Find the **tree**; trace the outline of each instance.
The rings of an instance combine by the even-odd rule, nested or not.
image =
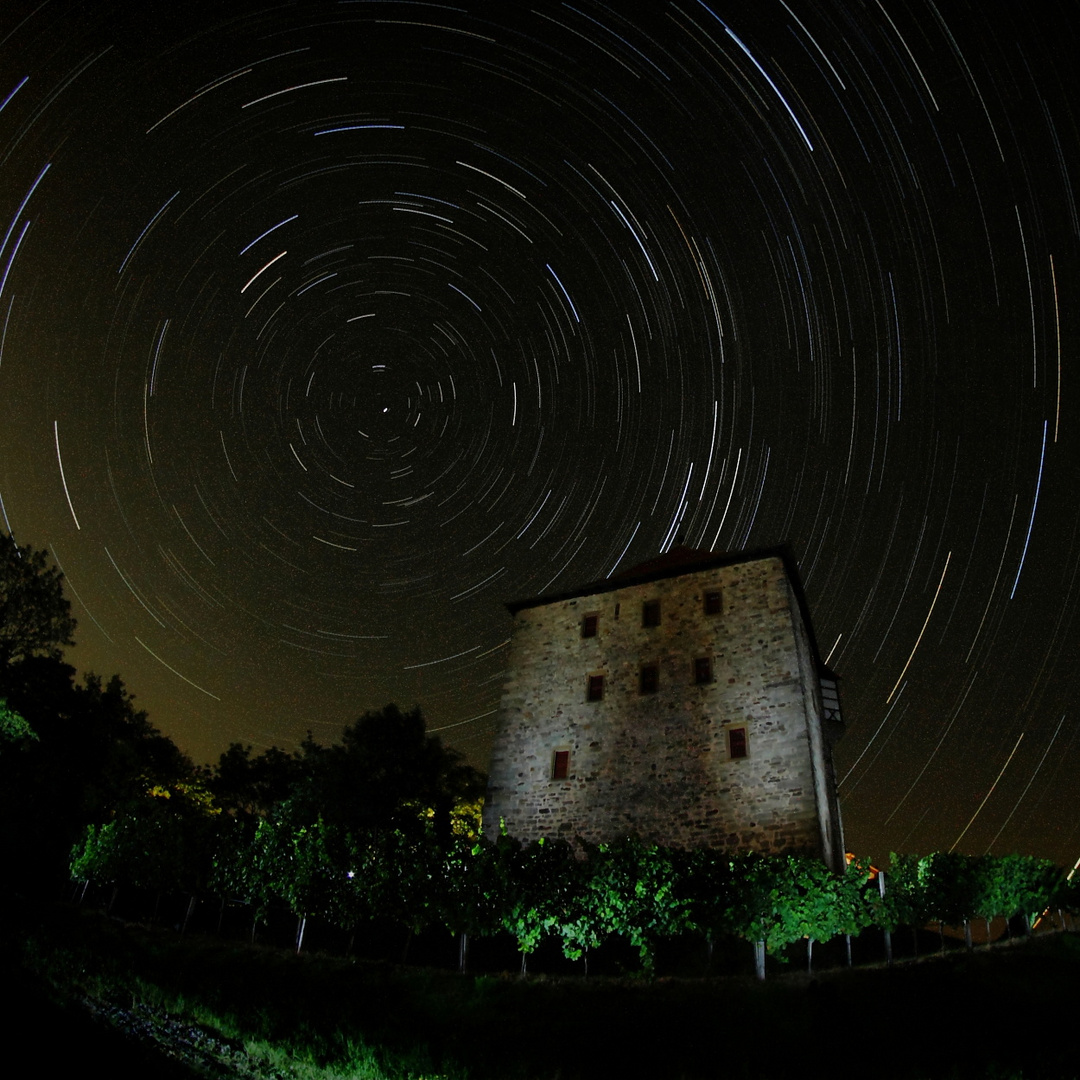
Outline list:
[[[1001,858],[1003,882],[1000,913],[1009,919],[1021,914],[1025,931],[1029,933],[1033,922],[1052,902],[1063,881],[1064,872],[1049,860],[1030,856],[1012,855]]]
[[[0,697],[0,745],[18,746],[28,741],[37,741],[38,737],[31,726],[21,714],[8,706],[5,698]]]
[[[833,915],[838,932],[844,934],[847,965],[852,965],[851,939],[873,923],[872,897],[879,894],[876,885],[872,880],[873,869],[853,858],[846,866],[837,883],[834,902],[835,908]]]
[[[298,948],[307,916],[325,917],[348,931],[372,917],[391,919],[415,933],[435,919],[441,898],[436,895],[448,872],[461,874],[463,895],[478,883],[470,853],[477,841],[478,813],[476,802],[484,787],[484,777],[426,732],[419,708],[405,713],[392,705],[365,715],[343,732],[342,742],[325,748],[308,736],[297,755],[272,748],[253,759],[250,747],[234,742],[222,756],[206,782],[232,824],[222,830],[225,840],[215,861],[216,888],[241,897],[255,906],[257,920],[274,897],[287,903],[299,919]],[[453,922],[464,918],[459,930],[472,930],[471,911],[462,916],[454,908]],[[457,901],[453,898],[441,905],[449,911]]]
[[[443,853],[438,902],[439,912],[445,925],[459,940],[459,970],[463,975],[467,970],[469,937],[492,934],[502,927],[509,899],[509,885],[498,845],[484,840],[471,841],[459,836]]]
[[[911,928],[916,955],[918,951],[918,928],[930,920],[929,868],[932,856],[890,853],[889,866],[883,887],[878,880],[879,889],[877,899],[871,898],[872,922],[886,933],[887,949],[891,944],[891,933],[903,925]]]
[[[218,864],[214,869],[214,882],[219,887],[224,884],[241,892],[244,899],[255,907],[256,921],[261,920],[275,897],[285,902],[297,919],[296,950],[301,951],[307,918],[312,915],[325,916],[330,915],[334,888],[334,868],[326,854],[325,839],[327,827],[321,817],[311,820],[293,800],[287,800],[257,821],[254,833],[242,848],[229,844],[223,855],[236,861],[230,866]]]
[[[689,921],[706,938],[709,963],[711,967],[714,943],[718,938],[733,932],[732,906],[734,899],[733,868],[729,853],[713,849],[701,848],[690,851],[687,856],[686,872],[680,887],[689,901]]]
[[[73,880],[107,882],[117,886],[128,884],[162,893],[181,891],[189,894],[188,916],[193,909],[195,897],[206,887],[212,868],[211,862],[217,839],[216,818],[221,812],[213,804],[209,794],[201,785],[179,782],[169,786],[155,785],[131,800],[106,822],[87,826],[81,839],[72,849],[69,871]]]
[[[943,928],[945,926],[963,926],[967,947],[971,948],[970,920],[972,916],[982,912],[979,895],[981,885],[977,858],[961,852],[935,852],[927,858],[925,879],[930,908],[933,916],[938,920],[943,950],[944,946]]]
[[[443,853],[435,848],[433,838],[406,836],[396,830],[367,830],[353,833],[323,824],[324,845],[334,882],[329,915],[342,929],[352,932],[364,921],[385,920],[400,926],[407,932],[401,957],[405,961],[412,938],[430,925],[440,908],[444,908]]]
[[[848,961],[850,965],[850,935],[859,933],[869,922],[870,913],[864,892],[869,872],[858,863],[847,864],[843,874],[836,874],[816,857],[788,855],[786,859],[791,878],[791,889],[789,903],[796,932],[801,932],[807,942],[807,971],[812,973],[812,947],[815,942],[825,942],[842,933],[848,940]]]
[[[391,703],[379,711],[367,713],[343,731],[342,743],[325,748],[308,738],[303,744],[302,778],[294,796],[312,818],[320,812],[333,823],[348,830],[378,829],[400,830],[407,835],[425,834],[431,822],[440,845],[450,846],[455,806],[475,800],[485,789],[485,777],[463,761],[457,752],[442,745],[438,737],[426,734],[423,716],[418,707],[404,713]]]
[[[273,746],[256,757],[251,757],[252,747],[234,741],[221,755],[208,780],[208,786],[224,810],[245,819],[265,816],[276,805],[284,801],[292,794],[294,786],[302,776],[302,761],[299,753],[289,753]]]
[[[1,671],[8,708],[23,717],[37,738],[21,740],[17,752],[0,753],[0,818],[5,824],[0,850],[1,864],[22,877],[23,887],[47,890],[66,876],[68,854],[88,824],[106,822],[152,787],[192,781],[194,766],[170,740],[155,729],[116,675],[106,683],[93,674],[87,674],[84,685],[75,685],[73,667],[49,656],[32,656]]]
[[[729,912],[732,933],[754,943],[756,975],[760,980],[765,978],[765,952],[774,953],[803,937],[826,940],[844,929],[841,923],[834,918],[831,905],[839,880],[819,859],[799,856],[764,856],[754,852],[738,854],[732,858],[732,900]]]
[[[78,748],[82,760],[89,767],[86,793],[88,814],[100,816],[104,812],[111,812],[149,786],[193,781],[195,772],[193,764],[173,741],[152,725],[146,712],[134,704],[135,699],[117,674],[105,682],[91,671],[84,676],[84,686],[75,686],[63,737]]]
[[[611,931],[627,938],[638,950],[643,970],[650,976],[654,973],[656,944],[660,939],[676,936],[690,928],[690,900],[682,887],[682,879],[686,876],[688,859],[677,849],[644,844],[634,836],[613,843],[601,845],[592,853],[590,887],[597,896],[597,908],[603,922]]]
[[[554,930],[561,941],[563,954],[569,960],[584,960],[584,974],[588,976],[588,951],[599,947],[613,931],[610,920],[603,909],[601,892],[592,885],[598,853],[595,847],[585,846],[585,858],[574,858],[567,867],[566,886],[561,907]]]
[[[60,658],[63,646],[72,645],[76,622],[70,611],[70,603],[63,594],[63,574],[49,559],[46,552],[18,545],[8,533],[0,532],[0,671],[33,655]]]
[[[521,974],[527,974],[528,956],[537,948],[543,938],[560,925],[576,875],[576,859],[572,848],[566,841],[541,838],[524,848],[518,841],[504,834],[498,837],[495,844],[504,877],[507,882],[507,893],[502,916],[502,927],[514,936],[522,957]]]

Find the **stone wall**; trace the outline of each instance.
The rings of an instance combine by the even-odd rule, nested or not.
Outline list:
[[[516,614],[511,643],[510,676],[504,690],[492,758],[485,816],[485,833],[495,836],[503,820],[509,833],[525,841],[546,835],[600,842],[635,832],[648,842],[769,852],[816,851],[833,860],[819,814],[826,747],[809,729],[821,724],[816,669],[798,606],[779,556],[705,569],[520,609]],[[657,664],[660,676],[656,693],[641,693],[641,666]],[[746,757],[731,758],[730,729],[745,729]],[[643,604],[660,600],[660,625],[643,626]],[[589,675],[603,675],[603,699],[587,701]],[[553,779],[555,752],[569,751],[566,779]],[[708,657],[712,681],[696,683],[695,660]],[[721,593],[721,612],[706,615],[705,593]],[[597,615],[596,637],[582,637],[584,616]]]

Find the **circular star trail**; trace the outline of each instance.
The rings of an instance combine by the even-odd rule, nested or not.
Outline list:
[[[368,707],[419,702],[432,727],[483,767],[506,662],[507,601],[596,581],[679,544],[724,552],[788,542],[800,562],[822,650],[843,681],[847,733],[836,758],[849,847],[878,855],[893,849],[1025,850],[1071,862],[1080,852],[1077,578],[1080,565],[1076,415],[1078,98],[1072,69],[1080,21],[1072,4],[995,12],[957,0],[594,3],[194,3],[139,13],[129,5],[8,2],[0,13],[0,482],[3,523],[20,542],[49,547],[65,573],[80,625],[72,662],[107,675],[118,670],[156,723],[201,761],[235,741],[292,746],[309,730],[325,743]]]

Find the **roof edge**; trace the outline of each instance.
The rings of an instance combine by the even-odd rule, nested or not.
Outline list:
[[[508,602],[505,606],[511,615],[515,616],[522,610],[589,596],[613,592],[626,588],[687,575],[721,567],[776,558],[782,562],[793,591],[809,640],[814,661],[818,671],[836,679],[836,674],[823,663],[817,642],[797,561],[788,544],[778,545],[735,553],[723,553],[696,563],[681,562],[665,569],[635,575],[632,570],[622,576],[614,576],[589,583],[573,590]]]

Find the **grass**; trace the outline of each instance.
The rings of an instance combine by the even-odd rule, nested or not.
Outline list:
[[[922,1080],[1069,1080],[1080,1075],[1069,1040],[1080,976],[1080,936],[1056,934],[967,954],[963,950],[905,965],[833,971],[814,978],[793,971],[759,984],[751,978],[663,979],[464,977],[445,971],[292,953],[117,924],[89,912],[58,908],[37,913],[34,927],[13,928],[24,945],[22,963],[45,979],[62,997],[85,996],[126,1016],[139,1011],[171,1021],[193,1047],[190,1061],[203,1075],[366,1080],[575,1080],[601,1076],[693,1080],[723,1076],[758,1080],[820,1074]]]

